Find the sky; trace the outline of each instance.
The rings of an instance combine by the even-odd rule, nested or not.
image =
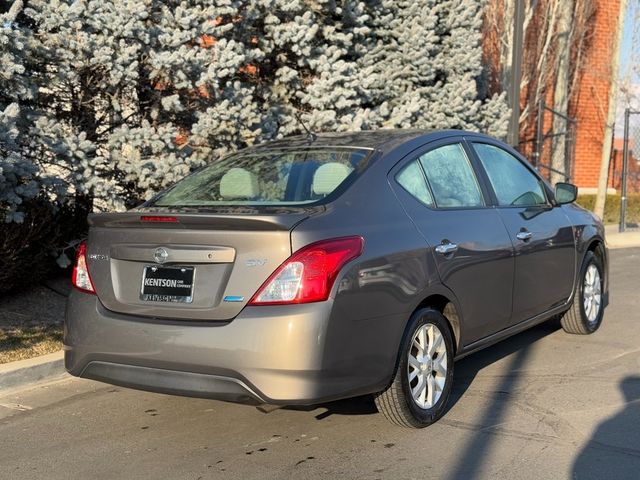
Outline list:
[[[620,72],[622,76],[629,74],[633,75],[634,83],[640,83],[640,77],[638,73],[632,74],[634,60],[636,64],[640,53],[640,47],[638,46],[639,34],[637,22],[640,21],[639,15],[640,11],[640,1],[636,0],[629,0],[625,17],[623,37],[621,47]]]
[[[640,110],[640,0],[628,0],[627,11],[625,15],[625,21],[622,42],[620,48],[620,62],[619,79],[622,85],[629,85],[628,89],[634,98],[630,100],[624,95],[619,95],[617,108],[615,129],[616,131],[616,137],[622,136],[624,119],[624,109],[627,107]]]

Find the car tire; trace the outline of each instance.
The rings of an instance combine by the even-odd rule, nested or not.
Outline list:
[[[392,382],[385,390],[375,395],[375,402],[379,412],[383,413],[388,420],[400,426],[412,428],[423,428],[437,421],[444,413],[451,389],[453,378],[453,339],[448,322],[440,312],[426,307],[415,312],[409,322],[401,345],[396,368]]]
[[[579,278],[576,284],[571,307],[560,318],[560,324],[566,333],[586,335],[593,333],[600,327],[604,313],[603,292],[603,285],[604,279],[602,261],[590,250],[584,257]]]

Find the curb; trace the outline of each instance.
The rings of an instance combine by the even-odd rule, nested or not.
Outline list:
[[[607,224],[605,227],[605,232],[606,246],[611,249],[630,248],[640,247],[640,230],[635,229],[631,229],[621,233],[618,230],[618,224]]]
[[[62,350],[53,353],[29,359],[0,364],[0,391],[13,389],[35,383],[45,381],[57,376],[61,376],[66,373],[64,366],[64,353]]]
[[[610,234],[606,236],[606,241],[607,247],[611,249],[628,248],[640,247],[640,232],[624,232],[626,233],[614,234]]]

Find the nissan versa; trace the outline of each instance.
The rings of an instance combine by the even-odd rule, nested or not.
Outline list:
[[[454,361],[541,322],[558,318],[567,333],[590,334],[599,328],[607,301],[607,252],[601,220],[575,204],[576,188],[566,182],[555,185],[555,192],[515,150],[487,136],[463,131],[379,131],[290,138],[247,149],[215,162],[189,176],[141,206],[128,212],[90,215],[88,241],[80,245],[73,274],[74,289],[68,301],[64,338],[66,369],[73,375],[138,389],[254,404],[311,404],[371,393],[380,412],[402,426],[425,427],[443,415],[452,384]]]

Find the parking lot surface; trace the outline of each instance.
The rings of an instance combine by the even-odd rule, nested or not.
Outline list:
[[[14,393],[0,393],[0,478],[13,479],[201,479],[218,478],[241,479],[324,478],[371,479],[485,478],[524,479],[595,478],[640,479],[640,248],[611,251],[611,301],[600,330],[592,336],[571,336],[548,322],[458,362],[450,410],[440,422],[424,430],[407,430],[391,425],[377,412],[370,398],[360,398],[308,408],[285,408],[263,413],[252,407],[140,392],[90,381],[70,378]]]

